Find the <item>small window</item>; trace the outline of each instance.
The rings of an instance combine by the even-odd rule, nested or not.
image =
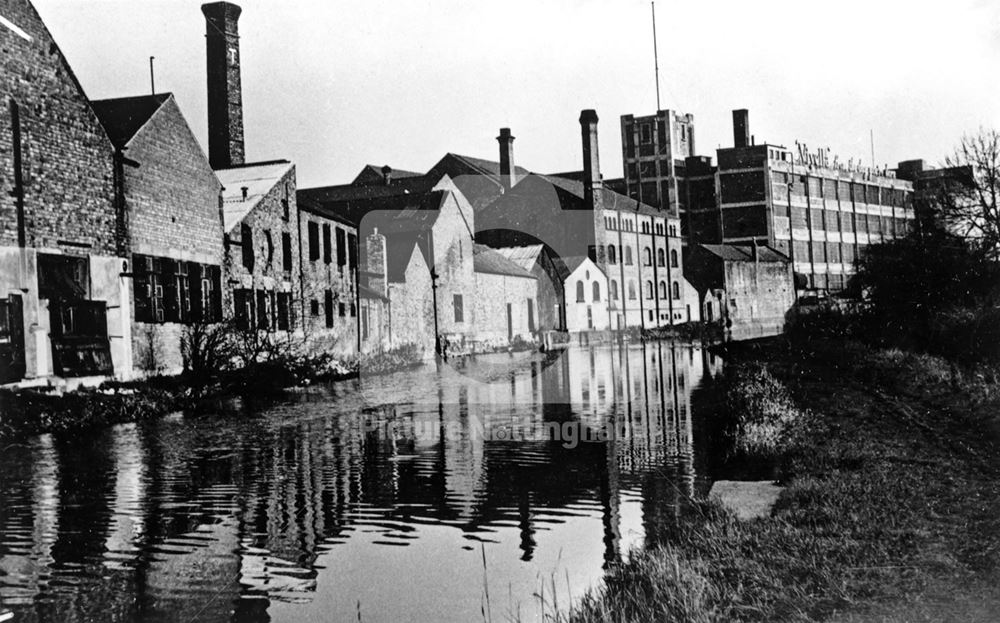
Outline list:
[[[644,261],[644,266],[652,266],[652,250],[648,247],[644,247],[644,253],[643,251]]]
[[[592,284],[592,300],[595,302],[600,302],[601,298],[600,285],[598,281],[594,281]]]
[[[585,289],[584,283],[582,280],[578,280],[576,284],[576,301],[579,303],[585,302],[585,297],[584,293]]]
[[[323,238],[323,260],[326,265],[332,263],[332,248],[331,229],[329,224],[323,224],[322,230]]]
[[[660,299],[666,300],[668,296],[667,285],[665,281],[660,281],[659,286],[659,295]]]
[[[618,300],[619,296],[618,289],[618,285],[616,280],[610,280],[610,297],[612,301]]]
[[[665,254],[663,249],[657,249],[657,265],[661,267],[665,267]]]
[[[273,261],[274,249],[274,245],[272,237],[270,230],[264,230],[264,234],[267,254],[266,266],[270,267]]]
[[[636,287],[634,281],[630,281],[628,284],[628,296],[629,300],[636,300]]]
[[[459,323],[464,321],[464,305],[463,296],[460,294],[453,294],[453,304],[454,322]]]
[[[292,272],[293,256],[291,234],[283,231],[282,236],[282,267],[284,272]]]
[[[625,265],[633,265],[633,257],[632,250],[631,246],[625,246],[624,250],[625,252],[625,262],[624,260]]]
[[[608,245],[608,251],[607,249],[608,259],[608,263],[612,265],[617,264],[617,258],[616,247],[613,245]]]
[[[670,254],[671,260],[671,267],[676,268],[679,266],[678,258],[678,254],[676,250],[671,250]]]
[[[310,261],[315,261],[319,259],[320,255],[319,232],[319,225],[315,222],[311,221],[307,223],[308,235],[309,257]]]
[[[347,313],[347,307],[345,303],[341,302],[338,305],[338,312],[340,317],[346,317]]]
[[[673,292],[673,299],[675,300],[679,300],[680,298],[680,288],[679,283],[675,281],[672,286]]]
[[[315,317],[319,316],[319,301],[314,299],[310,301],[310,312],[311,316]]]
[[[646,299],[653,299],[654,295],[653,282],[651,281],[645,281],[645,293]]]
[[[241,224],[241,241],[242,263],[245,269],[252,272],[254,268],[254,254],[252,229],[247,224]]]
[[[324,294],[325,324],[327,328],[332,328],[334,323],[333,306],[333,294],[331,290],[326,290]],[[341,309],[343,308],[343,304],[341,304]]]

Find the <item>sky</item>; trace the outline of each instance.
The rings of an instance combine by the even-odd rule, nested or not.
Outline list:
[[[516,163],[538,173],[582,169],[578,117],[583,108],[598,110],[602,172],[607,179],[622,175],[619,116],[652,114],[657,109],[650,3],[646,0],[266,0],[243,0],[240,27],[247,160],[286,158],[296,162],[299,188],[349,182],[366,163],[424,172],[447,152],[498,160],[498,128],[512,128]],[[731,109],[748,108],[755,139],[793,147],[796,141],[870,163],[872,130],[877,165],[918,157],[939,165],[965,133],[1000,125],[1000,6],[995,0],[845,0],[813,2],[798,0],[657,0],[656,9],[662,107],[695,115],[697,152],[715,157],[715,148],[732,146]],[[155,89],[174,93],[197,138],[206,146],[205,23],[197,0],[33,0],[91,100],[150,93],[148,56],[155,56]]]

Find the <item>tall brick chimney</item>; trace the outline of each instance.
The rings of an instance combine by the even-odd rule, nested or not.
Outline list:
[[[586,203],[592,210],[595,206],[594,197],[594,190],[602,188],[603,184],[600,169],[598,143],[598,132],[597,128],[598,118],[596,111],[592,109],[582,110],[580,117],[583,159],[583,179]]]
[[[229,2],[215,2],[202,5],[202,11],[206,19],[209,162],[215,170],[243,164],[245,156],[242,96],[241,87],[238,24],[241,8]]]
[[[499,142],[500,158],[500,177],[505,190],[508,190],[517,183],[516,172],[516,168],[514,164],[513,145],[514,138],[511,134],[510,128],[501,128],[500,133],[496,140]]]
[[[750,146],[750,135],[747,109],[739,109],[732,112],[733,119],[734,145],[737,148],[744,148]]]

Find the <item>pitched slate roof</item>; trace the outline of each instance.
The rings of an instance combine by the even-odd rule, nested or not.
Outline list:
[[[168,100],[173,97],[172,92],[159,94],[109,99],[93,101],[90,104],[115,147],[120,148],[125,147],[138,132],[164,104]]]
[[[701,244],[700,247],[709,253],[714,255],[722,259],[732,261],[753,261],[752,245],[715,244]],[[780,252],[766,245],[757,245],[758,261],[763,262],[788,262],[789,258]]]
[[[649,205],[637,201],[605,186],[601,188],[595,189],[595,199],[598,206],[603,209],[629,211],[651,216],[666,216],[667,214]],[[541,175],[540,177],[555,186],[572,194],[582,200],[586,196],[583,182],[575,179],[553,175]]]
[[[297,200],[313,206],[323,206],[333,210],[341,211],[342,215],[356,224],[364,214],[371,210],[384,209],[395,209],[395,207],[379,207],[380,204],[394,206],[411,201],[405,197],[422,196],[430,192],[437,182],[426,176],[393,179],[391,185],[363,185],[347,184],[303,189],[299,189],[296,194]]]
[[[293,167],[292,163],[284,160],[238,166],[214,171],[223,185],[223,203],[224,231],[229,232],[243,220],[249,213]],[[242,191],[243,186],[247,188],[247,194],[244,199]]]
[[[477,173],[487,175],[492,177],[499,182],[500,174],[500,163],[496,161],[456,154],[449,152],[431,169],[434,170],[440,168],[447,169],[450,175],[454,170],[453,163],[470,170],[469,173]],[[531,174],[528,170],[515,164],[515,173],[518,178]]]
[[[508,259],[493,249],[484,245],[475,244],[473,248],[474,252],[474,271],[480,273],[486,273],[518,277],[535,279],[535,276],[514,262]]]
[[[542,244],[535,244],[526,246],[495,248],[496,252],[528,271],[532,269],[544,247]]]
[[[384,184],[384,176],[382,172],[383,168],[376,165],[368,164],[359,172],[350,185],[361,186]],[[424,174],[416,172],[392,168],[391,171],[391,179],[393,180],[423,176]]]

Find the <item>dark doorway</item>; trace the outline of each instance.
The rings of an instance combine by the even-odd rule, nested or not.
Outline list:
[[[11,295],[7,300],[0,300],[0,383],[8,383],[20,380],[25,376],[25,364],[23,310],[21,296]]]
[[[53,359],[53,370],[56,375],[67,377],[113,374],[107,327],[107,306],[105,301],[90,301],[89,258],[48,254],[38,254],[39,298],[49,300],[50,335]]]

